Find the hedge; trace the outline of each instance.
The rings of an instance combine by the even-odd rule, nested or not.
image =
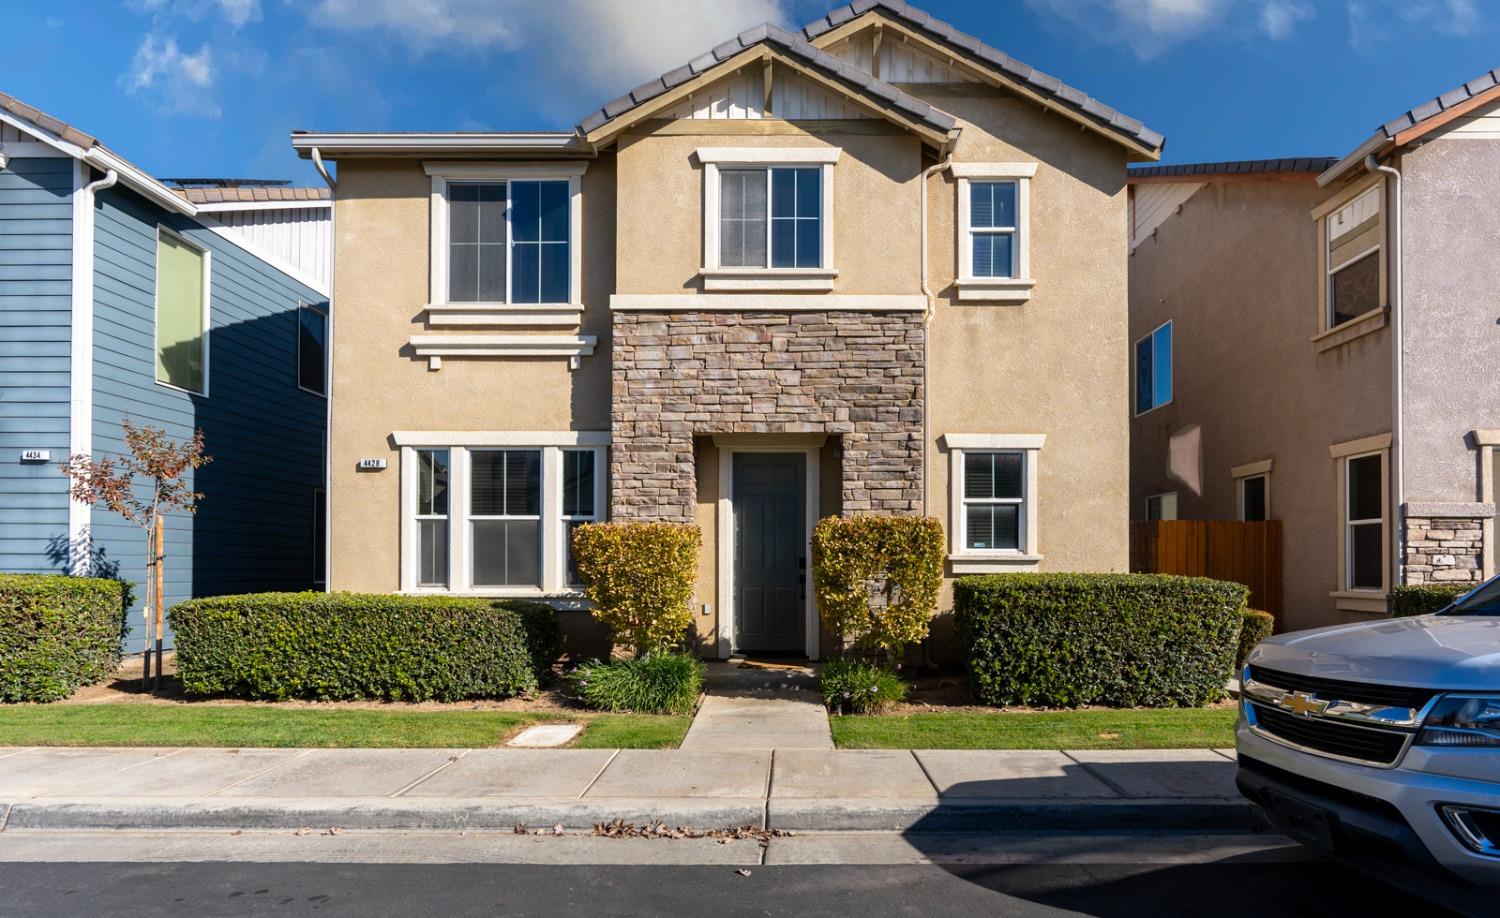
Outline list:
[[[693,624],[693,598],[702,534],[695,525],[651,522],[582,524],[574,533],[572,545],[576,566],[587,596],[595,605],[593,617],[611,628],[614,641],[630,646],[638,656],[660,651],[679,643]]]
[[[256,699],[386,700],[413,701],[503,697],[533,692],[554,656],[558,627],[555,610],[539,603],[454,597],[337,593],[267,593],[206,598],[179,603],[169,612],[176,639],[178,675],[186,692],[201,695],[224,694]]]
[[[1397,585],[1393,591],[1393,616],[1398,617],[1406,617],[1422,615],[1440,611],[1465,593],[1475,588],[1477,584],[1459,584]]]
[[[961,651],[966,655],[974,695],[983,703],[993,705],[1080,706],[1197,706],[1220,698],[1232,673],[1248,591],[1244,585],[1201,578],[1131,574],[1009,574],[961,577],[954,584],[955,613]]]
[[[1275,618],[1271,613],[1252,609],[1246,609],[1241,612],[1242,622],[1236,657],[1236,674],[1245,665],[1251,652],[1257,644],[1271,636],[1274,630]]]
[[[897,657],[904,647],[920,643],[927,637],[931,618],[935,614],[943,579],[944,539],[941,521],[928,517],[864,516],[846,518],[834,516],[819,520],[812,534],[812,563],[815,595],[822,623],[843,643],[882,649]]]
[[[117,580],[38,574],[0,574],[0,702],[50,702],[69,696],[80,687],[107,679],[119,666],[129,585]]]

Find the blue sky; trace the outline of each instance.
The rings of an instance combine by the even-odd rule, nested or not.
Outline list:
[[[592,108],[749,26],[767,20],[798,27],[833,7],[833,0],[133,0],[61,4],[51,0],[8,0],[4,17],[11,40],[0,73],[0,88],[86,131],[159,176],[239,176],[316,181],[310,168],[291,154],[286,135],[292,130],[553,129],[570,127]],[[1166,162],[1346,153],[1384,121],[1499,64],[1500,4],[1487,0],[926,0],[920,7],[1166,133]]]

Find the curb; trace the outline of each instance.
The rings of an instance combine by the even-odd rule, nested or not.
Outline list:
[[[96,799],[36,801],[12,804],[6,826],[12,829],[153,829],[290,830],[333,827],[356,830],[511,830],[523,825],[535,830],[591,831],[596,824],[618,820],[640,826],[659,821],[673,827],[709,830],[745,827],[807,832],[989,833],[1027,831],[1262,831],[1267,825],[1250,802],[1224,799],[1143,801],[1034,802],[1009,800],[967,800],[938,803],[928,798],[876,798],[858,800],[729,798],[671,799],[474,799],[454,801],[395,800],[388,798],[351,798],[340,801],[298,799],[109,801]]]

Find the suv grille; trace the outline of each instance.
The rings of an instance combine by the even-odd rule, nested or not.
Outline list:
[[[1403,752],[1410,733],[1363,727],[1340,723],[1328,718],[1308,717],[1292,714],[1264,704],[1251,703],[1256,727],[1287,742],[1330,755],[1381,765],[1393,765]]]
[[[1305,692],[1326,700],[1344,700],[1420,710],[1437,694],[1437,690],[1412,687],[1391,686],[1329,679],[1292,674],[1251,665],[1251,679],[1286,690]]]

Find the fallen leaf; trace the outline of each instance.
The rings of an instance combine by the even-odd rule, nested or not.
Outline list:
[[[741,868],[736,870],[736,873],[744,877],[749,877],[753,874],[749,869]]]

